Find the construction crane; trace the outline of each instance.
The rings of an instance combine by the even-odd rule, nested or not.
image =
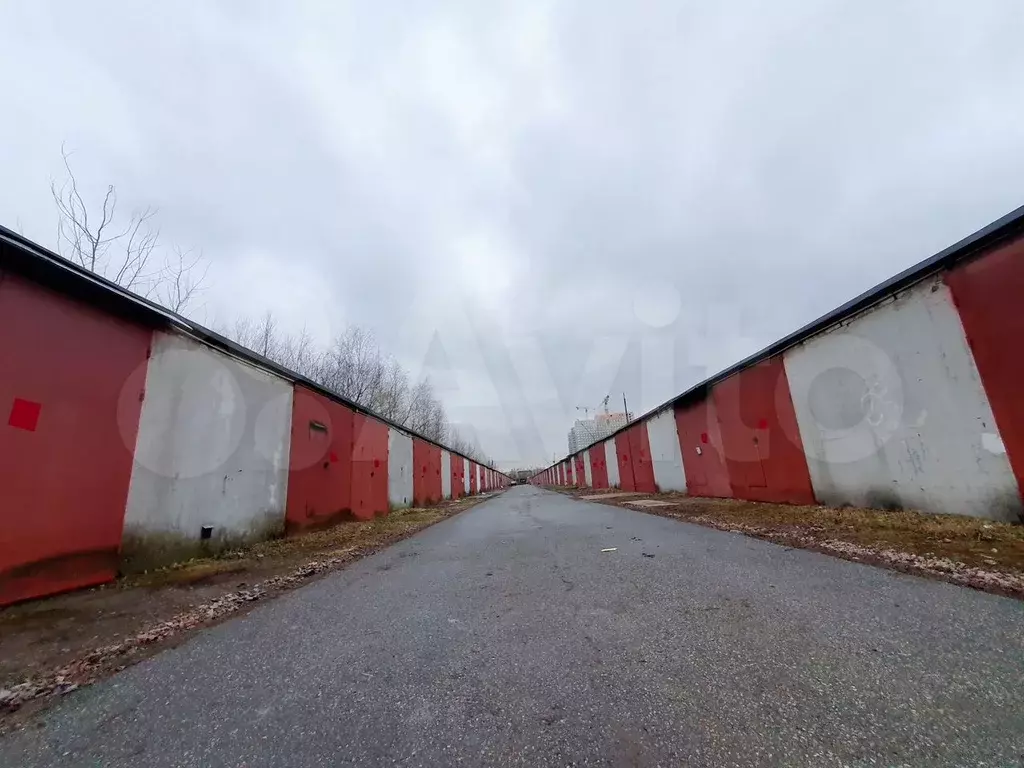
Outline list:
[[[599,409],[586,406],[576,406],[576,411],[584,411],[585,418],[589,418],[589,412],[594,411],[596,416]],[[601,406],[605,415],[609,413],[608,402],[609,404],[610,395],[606,395],[601,402]]]

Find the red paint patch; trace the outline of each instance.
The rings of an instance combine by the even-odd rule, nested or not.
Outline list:
[[[333,463],[337,463],[339,460],[337,454],[331,451],[330,456],[330,462]]]
[[[707,444],[708,442],[708,435],[705,431],[705,433],[701,433],[700,438],[700,439],[703,444]]]
[[[380,466],[380,460],[378,459],[374,459],[374,466],[375,468],[379,468]]]
[[[769,425],[768,420],[764,418],[761,418],[758,423],[758,429],[768,429]]]
[[[32,432],[36,431],[41,410],[41,403],[33,402],[19,398],[15,398],[13,402],[8,422],[11,427]]]

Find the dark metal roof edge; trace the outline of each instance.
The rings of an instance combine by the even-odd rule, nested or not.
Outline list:
[[[775,342],[697,384],[646,412],[604,438],[581,450],[587,450],[598,442],[605,442],[659,412],[714,386],[730,376],[780,353],[918,282],[961,261],[977,256],[982,251],[1020,232],[1014,231],[1024,227],[1024,206],[1021,206],[952,245],[895,275]],[[564,458],[546,468],[551,469],[576,454],[567,454]]]
[[[0,224],[0,241],[10,244],[64,275],[90,283],[95,287],[108,293],[111,299],[140,312],[159,326],[167,326],[193,337],[214,348],[227,353],[245,363],[259,367],[279,377],[304,386],[355,411],[371,417],[414,438],[419,439],[481,466],[486,465],[402,425],[395,423],[384,417],[241,345],[150,300],[133,293],[106,278],[70,261]],[[51,283],[47,285],[52,288],[61,289]],[[499,474],[506,474],[494,468]]]

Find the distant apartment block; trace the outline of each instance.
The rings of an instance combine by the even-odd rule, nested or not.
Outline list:
[[[568,447],[570,455],[606,437],[627,424],[627,413],[609,413],[605,414],[598,414],[594,419],[582,420],[577,420],[568,433]]]

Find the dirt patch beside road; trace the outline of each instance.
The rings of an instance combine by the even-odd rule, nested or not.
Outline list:
[[[661,493],[609,499],[603,503],[749,535],[797,547],[812,549],[840,557],[938,578],[990,592],[1024,599],[1024,526],[953,515],[931,515],[918,512],[759,503],[739,500],[691,497],[680,493]],[[646,507],[635,504],[639,498],[668,502],[668,506]],[[577,498],[593,494],[594,490],[563,491]]]
[[[304,584],[480,503],[485,498],[471,497],[423,509],[400,510],[371,521],[346,523],[302,536],[262,542],[248,548],[125,578],[109,585],[0,609],[0,731],[14,727],[52,698],[99,679],[186,639],[194,631],[245,611],[257,603]]]

